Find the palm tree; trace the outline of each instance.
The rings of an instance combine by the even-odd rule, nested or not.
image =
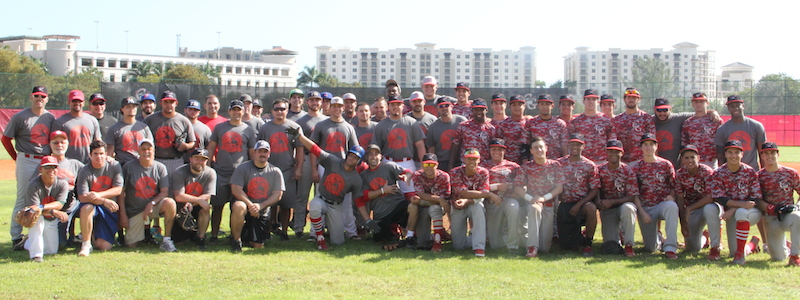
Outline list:
[[[297,86],[318,87],[320,86],[320,83],[324,82],[329,79],[330,76],[326,73],[318,72],[315,66],[305,66],[304,70],[298,74],[300,76],[297,80]]]
[[[209,78],[209,81],[213,84],[220,84],[221,82],[221,78],[220,71],[216,67],[212,66],[207,62],[207,64],[203,66],[199,66],[198,69]]]
[[[160,74],[161,70],[156,67],[153,63],[145,61],[146,62],[140,62],[134,67],[128,71],[128,75],[131,77],[131,81],[136,81],[140,77],[146,77],[152,74]]]

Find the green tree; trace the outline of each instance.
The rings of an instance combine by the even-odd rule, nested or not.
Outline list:
[[[156,65],[152,63],[148,62],[140,62],[130,70],[128,72],[129,77],[131,82],[140,82],[140,78],[148,77],[155,74],[160,78],[160,69],[157,70]]]
[[[319,86],[322,87],[363,87],[363,86],[360,82],[348,83],[339,81],[335,76],[325,76],[322,80],[318,82]],[[323,73],[324,75],[328,75],[329,74]]]
[[[561,80],[557,80],[556,82],[552,83],[549,87],[549,88],[554,89],[559,89],[563,88],[563,81]]]
[[[535,87],[538,88],[545,88],[547,85],[545,81],[540,80],[536,80],[535,83]]]
[[[194,84],[216,84],[205,74],[197,67],[190,65],[174,65],[166,67],[167,71],[163,74],[163,82],[179,83]]]
[[[198,68],[202,73],[206,75],[209,80],[211,80],[212,83],[217,84],[221,84],[221,75],[220,70],[213,66],[212,66],[208,63],[203,66],[198,67]]]
[[[43,68],[41,62],[32,58],[12,50],[6,46],[0,49],[0,107],[19,107],[28,106],[28,95],[32,87],[35,86],[42,77],[46,77],[46,72]]]
[[[332,80],[330,75],[326,73],[322,73],[317,70],[315,66],[305,66],[303,70],[298,74],[299,76],[297,80],[297,87],[309,87],[309,88],[322,86],[321,85],[322,82],[333,82],[333,80],[339,81],[334,78]]]
[[[789,76],[783,73],[777,74],[769,74],[764,76],[755,84],[753,88],[740,91],[738,94],[745,102],[747,106],[747,112],[754,114],[797,114],[800,110],[800,81]]]
[[[641,57],[634,60],[634,63],[631,69],[632,76],[632,80],[624,82],[629,86],[636,87],[642,95],[640,107],[647,108],[653,107],[654,98],[668,98],[675,95],[675,85],[673,81],[672,71],[667,64],[659,59],[648,57]]]

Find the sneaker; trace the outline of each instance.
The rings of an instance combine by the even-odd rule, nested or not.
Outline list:
[[[208,242],[213,245],[218,243],[219,239],[218,237],[213,237],[213,236],[209,238]]]
[[[591,246],[586,246],[583,250],[582,255],[585,257],[592,257],[593,255],[593,251]]]
[[[474,251],[474,255],[477,257],[485,257],[485,250],[483,249],[477,249],[475,250]]]
[[[228,234],[224,231],[220,230],[218,230],[217,235],[219,236],[223,236]]]
[[[450,233],[449,233],[445,230],[443,230],[441,236],[441,241],[451,241],[452,239],[452,237]]]
[[[533,258],[538,257],[538,247],[530,246],[532,247],[527,247],[527,252],[525,256],[526,257]]]
[[[750,239],[752,240],[747,244],[746,250],[747,249],[749,248],[750,252],[746,254],[759,253],[760,251],[760,245],[759,247],[760,240],[761,239],[756,236],[754,236]]]
[[[34,257],[30,259],[32,260],[30,261],[37,262],[41,262],[39,263],[43,262],[43,258],[41,257]]]
[[[242,241],[240,240],[233,240],[231,243],[231,251],[235,253],[241,253],[242,251]]]
[[[403,240],[400,244],[400,247],[403,247],[408,248],[412,250],[416,250],[417,246],[417,240],[416,236],[408,238],[407,238]]]
[[[710,235],[708,230],[704,230],[703,233],[702,233],[705,238],[705,242],[702,248],[704,249],[709,248],[710,248]]]
[[[355,241],[360,241],[363,239],[357,235],[353,235],[355,236],[350,236],[349,239]]]
[[[170,239],[168,240],[163,240],[159,248],[164,251],[169,252],[173,252],[177,251],[172,240]]]
[[[327,251],[328,249],[324,236],[321,235],[316,238],[316,240],[318,245],[317,249],[323,251]]]
[[[88,257],[89,255],[92,251],[92,246],[90,241],[86,241],[81,243],[81,249],[78,254],[78,256],[83,257]]]
[[[295,236],[297,239],[301,239],[305,236],[304,235],[303,231],[295,231]]]
[[[442,245],[439,241],[439,243],[434,242],[434,243],[431,249],[432,252],[441,252],[442,250]]]
[[[281,241],[290,241],[290,239],[288,235],[288,233],[283,232],[282,231],[279,235]]]
[[[624,253],[626,257],[635,257],[635,253],[632,246],[630,245],[626,245],[624,249]]]
[[[12,242],[13,246],[13,251],[24,251],[24,245],[27,239],[27,235],[23,235],[22,238],[13,240]]]
[[[744,256],[735,256],[732,262],[733,263],[742,266],[745,264],[745,260]]]
[[[307,242],[313,242],[317,241],[316,237],[313,235],[309,235],[308,239],[307,237]]]
[[[665,255],[667,259],[673,259],[673,260],[678,258],[677,254],[675,252],[671,251],[667,251],[666,253],[665,251]]]
[[[795,267],[800,266],[800,256],[796,255],[793,255],[789,256],[789,266],[793,266]]]
[[[719,247],[712,247],[709,254],[706,258],[709,260],[715,261],[720,259],[720,251]]]
[[[356,232],[359,237],[362,238],[366,237],[367,233],[368,232],[366,228],[362,227],[359,227]]]
[[[205,240],[205,238],[198,238],[200,237],[196,238],[195,242],[199,249],[200,250],[206,250],[207,248]]]

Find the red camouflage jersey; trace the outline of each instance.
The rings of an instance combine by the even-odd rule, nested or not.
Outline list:
[[[626,164],[621,162],[618,168],[614,170],[609,169],[608,163],[601,164],[598,168],[598,174],[601,184],[599,192],[599,197],[604,200],[611,199],[618,199],[629,195],[632,196],[639,196],[639,191],[635,175],[630,167]]]
[[[800,176],[795,169],[783,166],[780,166],[779,170],[773,172],[769,172],[764,169],[757,172],[760,185],[761,185],[764,198],[762,199],[770,204],[777,205],[784,205],[795,204],[793,197],[793,191],[800,193]]]
[[[642,206],[647,207],[654,206],[663,201],[675,190],[675,172],[672,163],[668,160],[659,157],[655,157],[655,162],[637,161],[632,170],[637,177],[637,182],[639,186],[639,192]]]
[[[583,156],[595,162],[607,160],[605,145],[608,140],[616,138],[613,126],[610,118],[601,113],[597,113],[593,118],[582,114],[575,118],[571,123],[572,128],[571,132],[576,133],[580,133],[584,135],[585,148],[582,153]]]
[[[656,134],[655,125],[653,121],[653,117],[644,111],[638,109],[634,114],[628,114],[624,113],[615,117],[612,122],[617,139],[621,141],[623,145],[624,153],[622,157],[622,161],[627,163],[643,159],[642,151],[639,146],[640,138],[646,133]]]
[[[499,137],[505,140],[507,148],[505,159],[517,163],[521,163],[521,150],[523,146],[528,144],[529,133],[524,129],[527,123],[531,118],[530,116],[524,115],[521,120],[515,120],[510,117],[500,122],[496,125]]]
[[[717,158],[716,147],[714,143],[715,135],[717,130],[721,125],[721,121],[716,123],[708,113],[704,117],[697,117],[693,116],[682,123],[681,134],[682,147],[691,144],[698,148],[700,161],[705,162],[710,162]]]
[[[509,185],[509,187],[504,194],[499,195],[503,197],[513,197],[514,193],[513,188],[515,180],[519,175],[521,170],[520,165],[514,162],[505,159],[499,163],[496,163],[491,160],[481,161],[480,165],[488,170],[490,174],[490,184],[500,183]]]
[[[706,165],[700,164],[699,169],[696,174],[690,174],[687,168],[680,168],[676,173],[676,183],[675,187],[676,191],[676,195],[684,195],[684,205],[687,207],[697,202],[705,196],[709,194],[708,183],[714,172],[712,168]]]
[[[562,146],[565,144],[569,137],[569,127],[565,121],[557,117],[552,118],[548,120],[541,119],[540,115],[529,120],[525,125],[525,132],[529,133],[527,141],[530,141],[533,137],[537,136],[542,138],[547,146],[547,152],[546,157],[549,159],[557,159],[568,154],[568,153],[561,154],[564,152],[568,152],[567,148],[562,150]]]
[[[439,196],[445,199],[449,200],[451,195],[450,175],[442,170],[437,169],[434,178],[429,178],[424,175],[424,170],[415,171],[412,176],[412,180],[414,184],[415,191],[418,193],[425,193]]]
[[[489,122],[485,122],[479,125],[471,119],[458,125],[456,137],[453,140],[453,144],[457,144],[460,145],[462,151],[471,148],[476,148],[481,154],[481,160],[490,160],[488,142],[493,138],[498,137],[497,128]]]
[[[472,111],[471,106],[470,104],[464,105],[454,104],[452,109],[452,113],[455,114],[461,115],[468,119],[472,119]]]
[[[734,173],[729,170],[726,163],[716,169],[707,184],[713,198],[727,197],[731,200],[740,201],[748,201],[751,199],[761,199],[762,195],[760,182],[757,179],[758,174],[753,168],[743,163],[740,165],[740,169]]]
[[[565,185],[566,181],[561,167],[561,163],[555,160],[547,159],[544,165],[539,165],[533,160],[529,161],[521,166],[521,171],[514,181],[514,185],[521,187],[527,187],[527,194],[534,196],[541,196],[550,192],[559,184]]]
[[[467,176],[465,166],[460,166],[452,169],[449,173],[451,181],[451,200],[456,200],[460,198],[460,192],[468,190],[473,190],[481,192],[490,192],[489,179],[490,175],[488,169],[478,166],[476,168],[476,173],[472,176]]]
[[[565,180],[564,189],[562,193],[559,197],[560,201],[566,203],[573,203],[582,200],[591,190],[600,188],[600,180],[598,174],[598,170],[594,162],[585,157],[581,156],[581,160],[577,162],[571,162],[568,155],[557,160],[561,165]]]

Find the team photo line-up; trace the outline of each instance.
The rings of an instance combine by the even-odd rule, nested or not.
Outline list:
[[[393,80],[386,81],[386,96],[360,103],[351,92],[337,97],[327,92],[291,90],[287,98],[274,100],[265,114],[263,102],[246,94],[226,104],[229,118],[219,115],[222,104],[216,95],[207,96],[204,103],[190,99],[180,114],[175,93],[166,90],[158,99],[152,94],[121,99],[120,120],[105,113],[106,100],[100,92],[89,96],[89,112],[84,112],[84,92],[75,89],[68,94],[69,111],[57,118],[47,110],[47,87],[35,86],[30,96],[31,106],[13,115],[3,133],[2,143],[16,163],[17,192],[10,230],[14,251],[28,251],[31,260],[41,262],[44,256],[73,246],[83,258],[96,249],[108,250],[115,246],[157,245],[166,252],[176,251],[175,242],[191,240],[201,251],[225,234],[233,252],[241,252],[243,247],[261,248],[268,239],[308,239],[318,250],[369,237],[386,250],[405,248],[440,252],[448,240],[453,249],[472,249],[476,257],[485,257],[487,246],[532,258],[550,251],[553,244],[589,257],[595,253],[592,243],[598,223],[602,223],[600,253],[636,257],[634,237],[637,222],[643,241],[642,253],[662,252],[667,259],[678,259],[678,234],[684,235],[683,254],[708,250],[707,260],[721,260],[723,221],[732,263],[743,265],[748,254],[764,249],[774,260],[800,266],[800,215],[792,195],[800,189],[800,177],[796,170],[780,165],[778,145],[767,141],[762,123],[744,116],[745,104],[736,94],[727,97],[726,105],[732,119],[723,123],[719,112],[708,109],[709,101],[702,91],[692,95],[693,112],[672,113],[668,99],[656,98],[653,116],[638,108],[642,96],[635,87],[624,90],[624,112],[614,115],[617,100],[588,88],[580,101],[569,95],[536,97],[537,116],[525,115],[526,101],[520,96],[493,95],[490,100],[470,99],[469,83],[457,83],[453,97],[438,94],[437,79],[428,75],[408,98],[401,97],[401,87]],[[219,230],[227,204],[230,214],[230,233]],[[584,104],[584,113],[573,115],[576,100]],[[751,225],[757,225],[760,234],[749,239]]]

